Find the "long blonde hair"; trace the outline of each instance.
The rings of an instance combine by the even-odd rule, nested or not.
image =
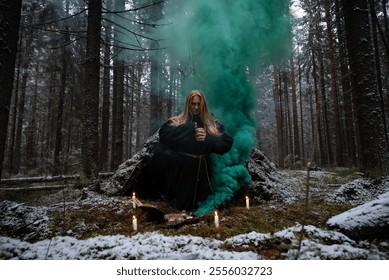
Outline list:
[[[191,121],[190,110],[190,106],[193,98],[197,95],[200,99],[200,116],[202,121],[203,121],[206,132],[215,137],[219,137],[222,133],[218,130],[216,121],[210,113],[209,114],[208,108],[204,94],[199,90],[193,90],[189,92],[189,93],[186,99],[185,107],[183,112],[177,116],[171,118],[171,126],[178,126],[182,124],[187,123]]]

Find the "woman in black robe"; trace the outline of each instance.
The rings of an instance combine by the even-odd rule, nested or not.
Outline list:
[[[160,142],[156,144],[153,158],[141,175],[139,179],[138,186],[140,197],[149,198],[156,198],[160,197],[171,203],[171,205],[180,210],[194,211],[197,207],[199,202],[204,200],[213,192],[211,183],[212,179],[212,164],[210,156],[211,153],[223,154],[229,151],[233,143],[233,138],[225,133],[224,126],[209,113],[207,104],[203,93],[198,90],[193,90],[188,94],[184,110],[180,115],[173,117],[163,124],[159,131]]]

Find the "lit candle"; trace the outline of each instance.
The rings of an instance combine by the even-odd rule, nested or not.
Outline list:
[[[133,192],[132,199],[133,208],[136,208],[136,204],[135,201],[136,197],[135,196],[135,192]]]
[[[249,209],[250,208],[249,203],[249,198],[247,195],[245,199],[246,203],[246,208]]]
[[[137,223],[137,219],[134,215],[133,217],[132,224],[134,232],[135,231],[137,231],[137,225],[138,227]]]
[[[219,218],[216,210],[214,213],[214,219],[215,227],[218,228],[219,226]]]

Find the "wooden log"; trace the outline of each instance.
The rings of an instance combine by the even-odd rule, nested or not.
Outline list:
[[[34,186],[16,187],[2,187],[1,186],[0,191],[12,191],[31,190],[50,190],[59,189],[63,189],[70,186],[67,184],[64,184],[60,185],[48,185]]]
[[[74,175],[69,175],[49,176],[31,177],[11,178],[1,179],[0,183],[0,187],[2,190],[1,186],[7,186],[7,187],[15,185],[31,184],[40,183],[45,183],[61,181],[73,181],[78,182],[80,178],[80,177],[79,173]],[[106,179],[111,177],[115,173],[111,172],[108,172],[104,173],[100,173],[99,176],[100,179]]]
[[[1,182],[2,185],[18,185],[28,183],[28,184],[46,182],[52,182],[66,180],[76,180],[78,181],[80,176],[77,174],[75,175],[66,175],[43,177],[45,176],[39,177],[30,177],[14,178],[2,179]]]

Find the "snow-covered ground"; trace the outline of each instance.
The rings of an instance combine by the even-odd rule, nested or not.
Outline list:
[[[116,259],[161,260],[165,259],[186,260],[242,260],[265,259],[260,254],[250,251],[239,252],[223,249],[240,247],[259,246],[270,241],[278,240],[279,246],[284,247],[286,252],[282,256],[288,259],[388,259],[389,243],[381,242],[380,247],[387,250],[383,251],[365,241],[355,242],[339,232],[325,230],[310,226],[305,227],[307,237],[303,239],[299,253],[298,248],[301,226],[295,226],[272,234],[253,232],[235,236],[224,241],[190,236],[166,236],[156,232],[143,233],[128,237],[119,235],[113,236],[100,236],[83,240],[78,240],[72,237],[60,236],[49,239],[31,243],[7,237],[0,237],[1,248],[0,255],[2,259],[48,259],[52,260],[93,259]]]
[[[343,259],[357,260],[364,259],[389,260],[389,238],[383,238],[373,242],[365,240],[353,240],[336,230],[321,229],[311,225],[304,225],[304,234],[301,240],[302,226],[298,224],[274,233],[268,233],[252,232],[234,236],[225,240],[185,235],[167,236],[157,231],[138,233],[132,236],[114,235],[99,236],[83,240],[70,236],[59,236],[51,237],[47,213],[49,208],[24,205],[16,202],[2,201],[0,205],[0,214],[3,236],[0,236],[0,259],[39,259],[62,260],[85,259],[90,260],[103,259],[170,260],[245,260],[266,259],[267,257],[258,253],[257,248],[272,250],[272,246],[277,246],[281,254],[278,258],[285,259]],[[354,199],[348,199],[357,207],[328,220],[329,225],[358,223],[359,225],[377,222],[383,225],[388,224],[389,202],[389,181],[388,177],[378,183],[374,190],[370,189],[368,196],[364,193],[370,181],[365,179],[339,186],[334,191],[328,192],[328,201],[340,201],[342,196],[353,194]],[[15,231],[23,227],[30,227],[31,235],[15,237]],[[91,196],[91,200],[101,201],[101,198]],[[350,184],[354,184],[353,192],[350,192]],[[23,215],[23,225],[18,218]],[[320,182],[312,188],[320,188]],[[4,234],[8,229],[13,234]],[[320,174],[316,173],[317,178],[322,178]]]

